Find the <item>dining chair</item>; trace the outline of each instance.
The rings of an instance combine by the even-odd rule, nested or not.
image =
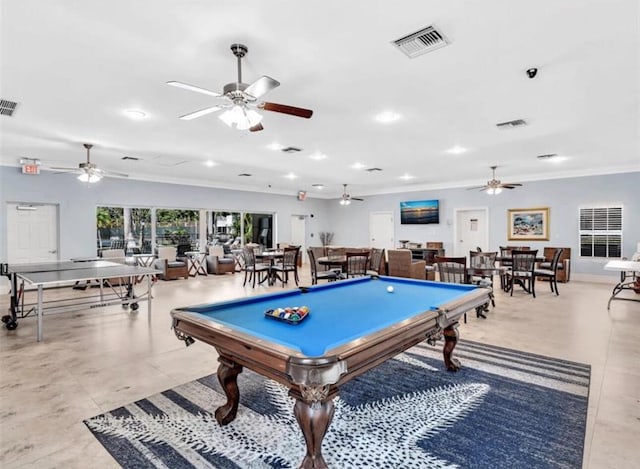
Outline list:
[[[350,252],[346,251],[346,277],[349,278],[357,277],[367,275],[367,271],[369,262],[369,251],[359,252]]]
[[[478,285],[490,289],[489,297],[490,297],[491,304],[495,309],[495,297],[493,291],[493,275],[496,268],[496,264],[497,252],[470,251],[470,268],[485,270],[480,273],[476,273],[469,276],[470,283]],[[488,309],[488,302],[485,308],[485,313]]]
[[[313,285],[317,284],[318,280],[323,280],[334,281],[340,279],[341,269],[327,270],[318,270],[319,263],[318,265],[315,255],[314,249],[310,247],[306,250],[309,258],[309,263],[311,271],[311,277]],[[321,266],[324,268],[325,266]]]
[[[245,273],[243,286],[245,286],[248,278],[252,283],[252,287],[255,288],[256,278],[257,276],[259,283],[263,281],[269,273],[269,266],[265,264],[256,262],[256,258],[254,248],[250,246],[245,246],[242,251],[243,265],[242,269]],[[264,274],[264,276],[260,276]]]
[[[283,289],[286,282],[288,284],[289,273],[293,273],[295,283],[297,287],[299,282],[298,271],[298,257],[300,249],[300,246],[293,247],[285,247],[283,250],[282,262],[274,265],[270,268],[275,272],[280,273]]]
[[[516,250],[511,250],[512,263],[511,270],[506,271],[507,283],[507,289],[513,297],[514,283],[520,284],[526,293],[531,293],[535,299],[535,277],[534,272],[537,250],[530,250],[526,251]]]
[[[383,261],[385,252],[384,248],[372,248],[370,257],[369,268],[366,273],[368,275],[373,275],[375,276],[380,275],[381,270],[384,274],[385,267]]]
[[[549,269],[540,268],[534,269],[534,276],[537,277],[543,278],[548,280],[550,285],[551,291],[555,293],[558,297],[559,294],[557,284],[558,271],[560,258],[563,252],[563,248],[557,248],[553,256],[550,267]]]
[[[442,282],[462,284],[469,284],[466,265],[467,260],[466,257],[451,257],[435,256],[435,264],[438,275],[438,281]],[[467,314],[465,311],[464,316],[464,323],[467,323]],[[480,318],[480,313],[478,312],[478,308],[483,308],[482,306],[475,309],[477,314]]]

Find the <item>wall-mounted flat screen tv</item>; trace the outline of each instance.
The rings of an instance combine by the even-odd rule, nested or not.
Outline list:
[[[423,200],[421,201],[409,201],[400,203],[401,224],[439,224],[439,200]]]

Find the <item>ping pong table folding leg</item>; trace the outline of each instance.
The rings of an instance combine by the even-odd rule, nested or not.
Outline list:
[[[37,300],[37,341],[40,342],[43,340],[43,285],[39,283],[38,287]]]

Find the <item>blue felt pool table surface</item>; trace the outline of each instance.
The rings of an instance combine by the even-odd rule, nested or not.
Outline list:
[[[350,280],[309,287],[305,294],[300,290],[290,290],[280,293],[273,293],[224,302],[179,308],[180,311],[187,311],[247,334],[297,350],[309,357],[317,357],[325,355],[332,349],[385,328],[429,310],[434,310],[455,300],[476,289],[474,285],[463,285],[388,277],[373,278],[364,277]],[[265,311],[272,309],[305,305],[309,308],[309,316],[299,323],[294,325],[265,317]],[[394,286],[392,294],[387,291],[387,286]]]

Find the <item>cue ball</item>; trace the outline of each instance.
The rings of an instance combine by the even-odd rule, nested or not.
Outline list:
[[[394,292],[394,287],[392,286],[388,286],[387,288],[387,292],[392,293]]]

